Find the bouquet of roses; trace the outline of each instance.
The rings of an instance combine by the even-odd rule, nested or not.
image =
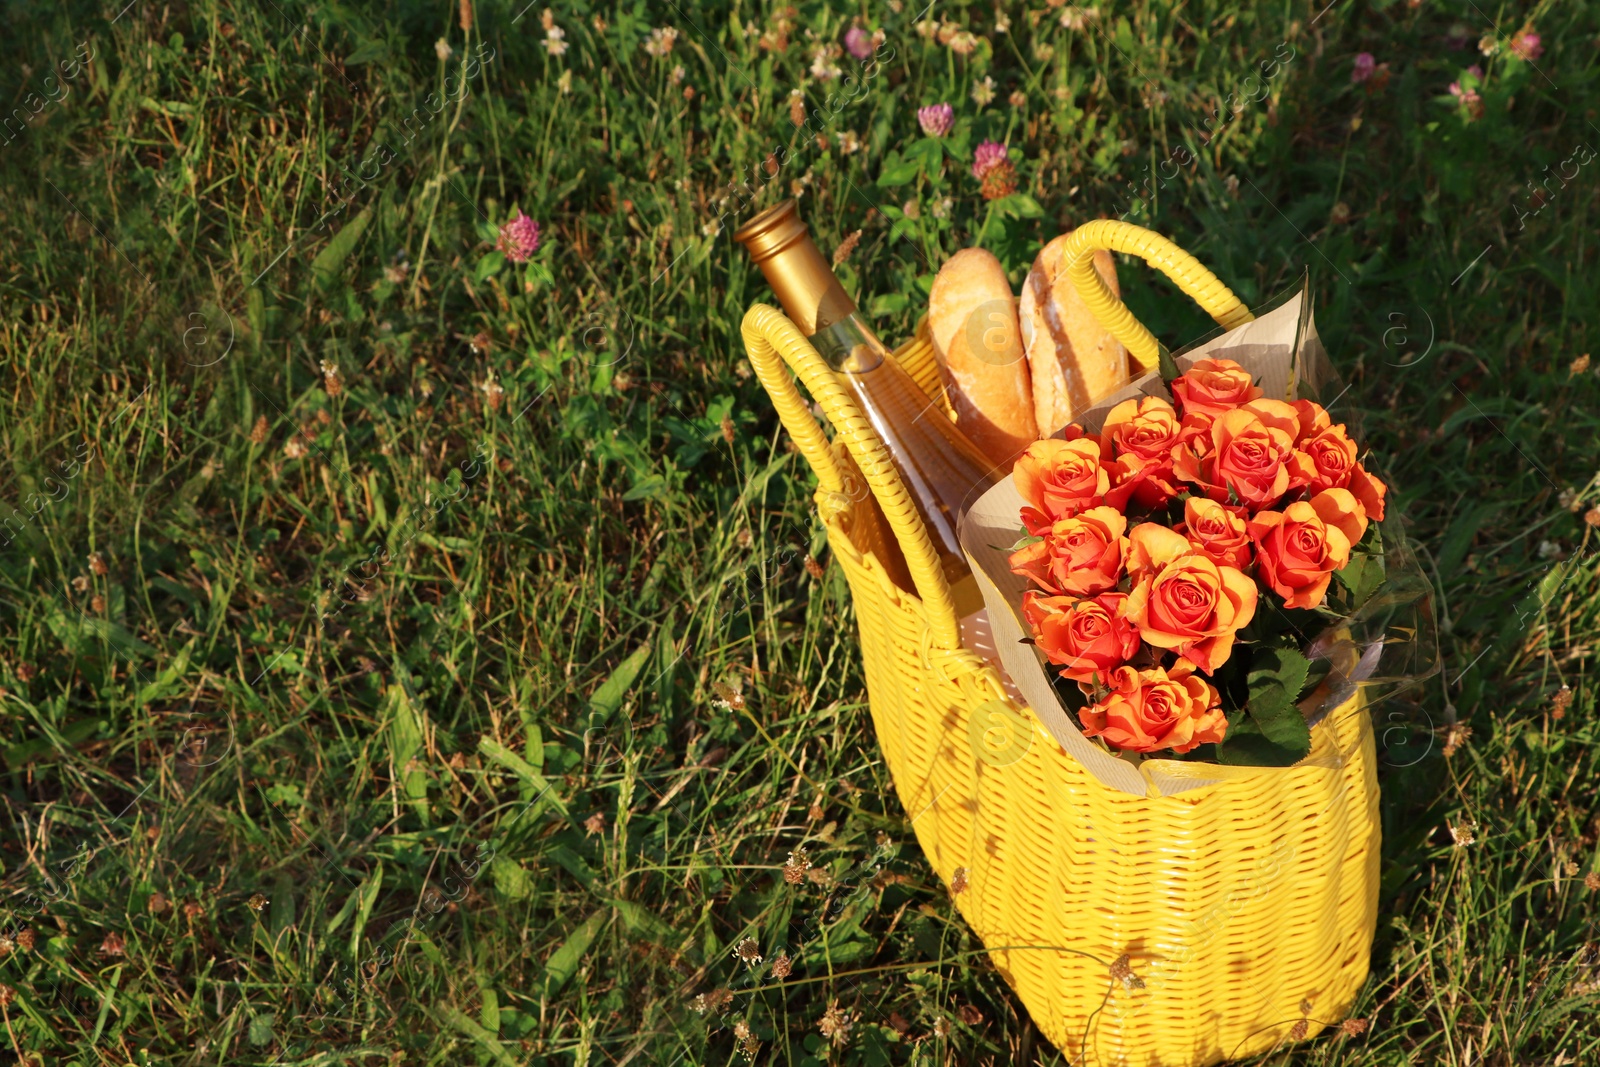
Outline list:
[[[1354,695],[1346,682],[1356,666],[1327,655],[1329,629],[1358,612],[1384,581],[1384,551],[1378,522],[1384,518],[1386,486],[1364,468],[1346,428],[1312,400],[1265,399],[1247,369],[1229,359],[1201,359],[1169,384],[1173,402],[1152,395],[1126,400],[1111,409],[1098,435],[1068,426],[1065,438],[1034,442],[1012,472],[1027,536],[1010,555],[1011,570],[1029,581],[1021,607],[1034,643],[1060,674],[1057,690],[1088,736],[1098,738],[1114,752],[1150,753],[1163,750],[1228,763],[1288,766],[1310,750],[1310,725],[1330,702]]]

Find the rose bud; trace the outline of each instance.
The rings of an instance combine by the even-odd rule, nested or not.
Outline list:
[[[1130,535],[1129,567],[1136,579],[1123,610],[1145,642],[1159,648],[1175,650],[1209,675],[1229,658],[1237,631],[1250,623],[1257,605],[1256,583],[1235,567],[1220,565],[1192,548],[1185,536],[1153,523],[1142,523]]]
[[[1136,654],[1140,646],[1139,631],[1120,614],[1127,594],[1107,591],[1091,599],[1042,595],[1030,590],[1024,594],[1022,607],[1037,646],[1051,662],[1064,668],[1061,673],[1068,679],[1087,681],[1105,677],[1109,671],[1124,664]]]
[[[1033,581],[1049,594],[1090,596],[1115,588],[1123,574],[1122,566],[1128,542],[1125,536],[1127,518],[1114,508],[1100,506],[1072,518],[1059,520],[1047,529],[1042,540],[1017,551],[1009,557],[1012,571]]]
[[[1332,575],[1348,563],[1351,541],[1338,526],[1327,523],[1310,502],[1294,502],[1281,512],[1261,512],[1250,521],[1248,530],[1257,547],[1258,575],[1290,608],[1315,608],[1323,601]]]
[[[1218,416],[1228,410],[1239,407],[1262,396],[1262,389],[1254,384],[1248,371],[1235,361],[1224,359],[1201,359],[1170,385],[1174,397],[1186,414],[1192,412]]]
[[[1012,473],[1015,486],[1028,505],[1022,509],[1023,522],[1031,534],[1041,537],[1053,523],[1101,505],[1110,486],[1109,475],[1102,465],[1102,448],[1098,439],[1087,437],[1073,441],[1049,439],[1033,442],[1017,460]]]
[[[1193,665],[1181,659],[1173,668],[1140,670],[1125,666],[1112,670],[1109,680],[1111,691],[1103,700],[1078,712],[1086,736],[1103,737],[1111,746],[1125,751],[1148,752],[1170,748],[1181,755],[1203,743],[1222,741],[1227,726],[1218,691],[1195,673]]]
[[[1251,546],[1246,526],[1245,508],[1224,506],[1208,498],[1190,496],[1184,503],[1184,520],[1179,529],[1195,550],[1218,564],[1245,570],[1253,560]]]

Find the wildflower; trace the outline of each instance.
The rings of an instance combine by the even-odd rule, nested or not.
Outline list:
[[[844,41],[846,49],[858,60],[864,61],[872,55],[873,47],[870,35],[859,27],[852,27],[845,35]]]
[[[915,24],[915,29],[918,35],[925,39],[932,39],[938,31],[939,27],[937,22],[931,19],[925,19]]]
[[[540,18],[542,28],[548,32],[555,24],[555,17],[552,9],[547,7],[542,10]]]
[[[1061,27],[1073,31],[1081,31],[1091,22],[1097,20],[1099,12],[1096,8],[1082,8],[1074,6],[1065,7],[1058,20]]]
[[[1525,31],[1513,39],[1510,45],[1511,52],[1523,60],[1531,62],[1541,57],[1543,51],[1540,34]]]
[[[1359,83],[1367,81],[1372,75],[1376,67],[1375,57],[1370,52],[1363,52],[1356,55],[1351,76],[1352,83]]]
[[[909,199],[900,207],[905,218],[915,220],[921,218],[921,212],[920,203],[914,199]]]
[[[72,584],[75,589],[80,592],[84,592],[88,590],[90,584],[90,580],[87,576],[79,575],[72,580]]]
[[[1110,965],[1110,976],[1120,982],[1126,990],[1141,989],[1145,987],[1145,981],[1135,974],[1131,967],[1129,954],[1124,953]]]
[[[969,31],[963,30],[953,35],[947,46],[955,53],[963,56],[970,55],[977,47],[979,39]]]
[[[500,228],[497,246],[511,262],[520,264],[528,260],[538,248],[540,244],[540,225],[519,210],[515,217]]]
[[[971,93],[971,99],[980,107],[988,105],[995,98],[995,86],[992,76],[985,75],[981,82],[974,84]]]
[[[946,21],[939,25],[936,38],[941,45],[949,46],[952,40],[963,31],[957,24]]]
[[[567,51],[568,45],[564,40],[565,32],[558,27],[554,27],[547,32],[547,38],[544,44],[547,51],[551,56],[559,57]]]
[[[936,1037],[944,1038],[949,1036],[951,1029],[950,1023],[947,1017],[942,1016],[935,1020],[933,1031]]]
[[[88,557],[88,565],[91,571],[96,575],[103,576],[108,573],[108,567],[103,556],[100,552],[92,552]]]
[[[259,913],[264,910],[269,899],[259,892],[252,895],[247,902],[252,911]]]
[[[748,967],[753,967],[762,962],[763,958],[758,945],[754,938],[746,937],[738,942],[732,954]]]
[[[1005,34],[1009,32],[1010,26],[1010,19],[1009,15],[997,9],[994,30],[995,34]]]
[[[797,126],[805,124],[806,112],[803,92],[799,88],[791,89],[788,102],[789,114],[792,124]]]
[[[1289,1034],[1289,1040],[1298,1042],[1304,1040],[1308,1034],[1309,1026],[1309,1020],[1305,1018],[1300,1018],[1291,1028]]]
[[[592,25],[596,34],[603,34],[607,29],[609,24],[603,16],[596,14],[592,20]]]
[[[1491,57],[1498,53],[1500,49],[1500,44],[1493,34],[1486,34],[1478,41],[1478,49],[1481,54],[1486,57]]]
[[[783,868],[783,880],[790,885],[799,885],[803,879],[806,871],[810,869],[812,865],[806,851],[803,847],[792,850]]]
[[[330,398],[338,397],[342,389],[337,365],[324,359],[320,364],[320,370],[323,378],[325,391]]]
[[[36,939],[35,932],[30,928],[25,928],[17,933],[15,941],[16,945],[24,951],[30,952],[35,949]]]
[[[966,890],[968,886],[968,870],[964,867],[957,867],[951,879],[950,888],[952,895],[958,895]]]
[[[686,75],[686,71],[683,65],[680,64],[675,66],[669,74],[668,78],[669,84],[675,86],[681,83]]]
[[[859,136],[853,131],[846,130],[841,134],[839,147],[841,154],[848,155],[853,154],[860,149]]]
[[[125,942],[122,936],[115,931],[107,932],[100,947],[100,953],[109,956],[120,956],[125,954]]]
[[[701,231],[704,236],[713,238],[720,234],[722,227],[720,221],[713,219],[702,224]]]
[[[779,24],[764,31],[758,41],[758,45],[762,50],[782,53],[787,51],[789,41],[786,23],[780,20]]]
[[[1600,506],[1592,507],[1585,512],[1584,517],[1585,523],[1592,527],[1600,527]]]
[[[850,255],[858,245],[862,235],[863,230],[857,229],[847,236],[834,252],[832,259],[832,263],[835,269],[848,260]]]
[[[972,168],[973,176],[981,181],[992,169],[1008,159],[1008,151],[1005,145],[991,141],[985,141],[979,145],[975,152]]]
[[[983,1022],[983,1013],[972,1004],[963,1004],[957,1010],[957,1017],[968,1026],[977,1026]]]
[[[934,203],[931,210],[934,217],[942,219],[948,217],[953,207],[953,198],[948,197],[944,197]]]
[[[808,71],[812,77],[820,81],[825,81],[842,76],[842,69],[836,64],[831,62],[828,50],[824,47],[819,46],[813,50],[813,58],[812,63]]]
[[[1464,87],[1461,80],[1451,83],[1449,87],[1450,94],[1455,97],[1461,105],[1467,109],[1472,118],[1482,117],[1483,107],[1480,96],[1475,87],[1482,82],[1483,70],[1475,64],[1467,69],[1466,76],[1472,80],[1472,85]]]
[[[919,124],[926,135],[934,137],[943,137],[948,134],[953,124],[953,107],[948,103],[941,103],[920,108],[917,113]]]
[[[1020,90],[1014,90],[1008,98],[1008,103],[1013,108],[1021,108],[1025,106],[1027,101],[1026,94]]]
[[[1591,891],[1600,891],[1600,875],[1592,871],[1585,875],[1584,883],[1587,889]]]
[[[584,825],[586,836],[604,833],[606,828],[606,820],[603,812],[595,812],[585,820]]]
[[[1474,843],[1476,839],[1476,822],[1470,819],[1466,819],[1459,825],[1447,819],[1447,826],[1455,847],[1460,848],[1468,846]]]
[[[1048,62],[1053,58],[1055,50],[1053,45],[1036,39],[1033,45],[1033,51],[1034,57],[1042,63]]]
[[[1472,733],[1471,727],[1452,723],[1447,729],[1443,753],[1446,758],[1452,758],[1463,744],[1470,740]]]
[[[451,46],[445,38],[441,37],[435,41],[435,51],[437,56],[440,61],[447,61],[453,54],[453,50]]]
[[[819,1023],[819,1032],[836,1047],[843,1047],[847,1042],[852,1024],[848,1013],[840,1010],[835,1000],[829,1006]]]
[[[658,58],[668,55],[672,50],[679,32],[674,27],[658,27],[651,30],[650,39],[645,43],[644,47],[647,53]]]
[[[562,95],[570,94],[572,87],[572,71],[567,68],[557,80],[558,91]]]
[[[1564,717],[1573,700],[1573,689],[1564,684],[1552,699],[1551,714],[1553,719],[1560,720]]]
[[[785,954],[781,954],[773,960],[770,973],[773,978],[782,980],[792,972],[792,960]]]
[[[982,182],[981,193],[986,200],[1000,199],[1016,192],[1017,188],[1016,176],[1014,166],[1007,160],[988,171]]]
[[[1368,1020],[1364,1018],[1352,1018],[1344,1020],[1341,1024],[1341,1030],[1344,1036],[1351,1037],[1360,1036],[1367,1031],[1369,1024]]]
[[[1585,353],[1572,360],[1569,366],[1569,376],[1573,377],[1586,373],[1590,366],[1591,360],[1589,353]]]

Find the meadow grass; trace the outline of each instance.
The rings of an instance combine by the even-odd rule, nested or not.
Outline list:
[[[768,291],[728,235],[743,214],[793,193],[824,250],[861,236],[838,271],[888,339],[907,336],[942,258],[981,237],[1018,280],[1042,242],[1086,219],[1120,215],[1174,237],[1255,305],[1311,274],[1321,330],[1437,589],[1444,672],[1380,714],[1384,888],[1371,976],[1354,1011],[1368,1028],[1277,1052],[1260,1062],[1329,1065],[1599,1064],[1600,728],[1587,668],[1600,633],[1595,337],[1597,168],[1597,9],[1584,4],[1131,2],[1095,10],[1010,4],[939,2],[926,17],[971,29],[969,54],[916,30],[916,4],[564,4],[551,11],[501,2],[8,4],[0,165],[0,756],[5,763],[0,1013],[8,1062],[63,1064],[724,1064],[742,1061],[740,1021],[771,1063],[1060,1063],[987,962],[915,843],[872,736],[848,593],[812,511],[810,480],[743,357],[737,322]],[[960,162],[908,164],[920,104],[954,103],[960,152],[989,137],[1011,145],[1025,197],[991,209]],[[1173,347],[1205,331],[1203,316],[1137,262],[1118,265],[1128,305]],[[517,208],[543,225],[543,247],[525,267],[492,256],[495,231]],[[869,75],[838,43],[856,16],[894,52]],[[805,942],[789,979],[765,977],[778,948]],[[832,66],[859,87],[835,114],[828,103]],[[799,847],[814,865],[797,886],[780,875]],[[818,1029],[830,1007],[850,1023],[835,1046]],[[1524,29],[1542,38],[1531,62],[1507,50]],[[767,959],[753,971],[732,954],[746,937]],[[1353,83],[1359,51],[1387,66]]]

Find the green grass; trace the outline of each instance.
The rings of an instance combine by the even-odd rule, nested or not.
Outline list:
[[[0,962],[7,1061],[60,1064],[726,1064],[740,1061],[732,1024],[746,1021],[769,1063],[1059,1063],[988,965],[913,841],[871,733],[847,590],[811,511],[810,481],[742,357],[738,319],[768,292],[727,233],[748,208],[718,197],[792,138],[790,90],[821,106],[804,29],[831,43],[862,13],[896,53],[827,127],[828,147],[798,143],[750,209],[810,174],[801,207],[824,249],[863,231],[841,274],[891,339],[912,328],[932,269],[979,233],[1015,274],[1063,227],[1119,213],[1173,236],[1255,304],[1311,273],[1321,328],[1438,587],[1445,673],[1383,715],[1384,896],[1361,1037],[1327,1037],[1263,1062],[1324,1065],[1600,1063],[1598,900],[1582,878],[1600,872],[1600,729],[1589,668],[1600,634],[1596,556],[1597,372],[1573,363],[1595,345],[1600,167],[1576,163],[1575,145],[1595,146],[1598,15],[1588,5],[1131,3],[1077,31],[1013,5],[1003,35],[987,2],[936,6],[981,39],[964,59],[912,28],[915,6],[802,4],[779,52],[757,46],[781,15],[762,5],[561,6],[566,55],[548,54],[538,8],[481,0],[465,33],[457,3],[82,4],[7,4],[4,106],[40,114],[0,135],[0,517],[20,512],[0,553],[0,752],[4,759],[3,920],[16,943]],[[990,216],[964,167],[886,176],[917,132],[914,108],[948,98],[967,141],[1006,139],[1040,215]],[[1121,263],[1129,306],[1174,347],[1206,329],[1202,316],[1136,262]],[[483,261],[513,207],[545,226],[535,272]],[[1536,65],[1478,55],[1478,38],[1532,20],[1544,42]],[[804,944],[788,981],[755,980],[730,953],[747,936],[766,954]],[[1445,91],[1473,61],[1487,64],[1474,121]],[[817,1024],[833,1002],[856,1020],[842,1049],[821,1050]],[[1365,49],[1391,67],[1382,91],[1350,83],[1352,57]],[[1219,99],[1261,93],[1206,144],[1200,134]],[[816,878],[791,888],[778,869],[803,844]],[[670,56],[645,52],[650,26],[680,30]],[[725,1011],[696,1014],[695,996],[740,989]],[[891,214],[914,198],[921,218],[893,236]],[[987,74],[998,95],[981,109],[969,92]],[[1457,848],[1446,827],[1471,821],[1477,840]],[[1451,721],[1473,732],[1443,754]],[[1526,182],[1550,189],[1536,214]]]

